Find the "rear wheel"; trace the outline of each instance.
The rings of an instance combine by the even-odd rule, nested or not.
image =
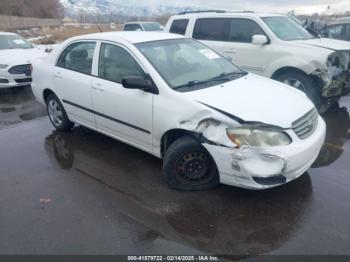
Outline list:
[[[319,111],[321,107],[323,99],[322,96],[320,89],[312,78],[301,72],[294,71],[290,71],[282,74],[277,77],[276,76],[276,80],[282,82],[295,88],[305,93],[315,105],[315,106]]]
[[[192,137],[187,137],[187,136],[178,139],[170,146],[165,155],[163,169],[166,180],[170,187],[179,190],[184,190],[188,191],[193,190],[205,190],[217,186],[219,183],[219,177],[216,165],[212,157],[202,145]]]
[[[58,131],[69,131],[74,125],[74,123],[69,120],[67,116],[66,112],[63,107],[56,95],[52,94],[50,94],[46,100],[47,108],[47,112],[49,116],[49,118],[51,122]]]

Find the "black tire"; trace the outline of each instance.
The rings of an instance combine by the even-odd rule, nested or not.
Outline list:
[[[304,92],[310,99],[314,104],[317,109],[320,110],[322,105],[323,99],[320,88],[319,88],[314,80],[309,76],[301,72],[295,71],[291,71],[282,74],[275,78],[275,80],[288,84],[289,83],[286,82],[290,81],[293,83],[294,80],[298,81],[303,85],[299,87],[293,86],[293,84],[289,84],[291,86],[298,89],[299,90]]]
[[[219,185],[219,174],[215,162],[207,150],[195,139],[188,136],[180,138],[173,143],[166,152],[163,164],[163,171],[166,181],[170,187],[177,190],[190,191],[206,190]]]
[[[69,120],[65,110],[59,99],[58,99],[56,95],[52,94],[51,94],[46,98],[47,111],[50,120],[56,130],[64,132],[70,131],[73,127],[74,123]],[[61,121],[55,121],[53,114],[50,111],[50,104],[54,102],[61,113],[61,115],[57,118]]]

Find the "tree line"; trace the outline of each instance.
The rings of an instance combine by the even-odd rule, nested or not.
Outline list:
[[[4,15],[21,16],[25,17],[46,18],[63,18],[63,9],[60,3],[60,0],[1,0],[0,7],[0,14]]]

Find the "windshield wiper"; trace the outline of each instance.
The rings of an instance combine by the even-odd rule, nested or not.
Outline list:
[[[242,70],[238,70],[240,71],[236,71],[228,73],[223,73],[220,75],[210,79],[211,80],[222,80],[220,79],[227,80],[225,79],[232,80],[228,78],[232,76],[242,75],[246,75],[248,73]]]
[[[238,75],[244,75],[248,73],[244,71],[235,71],[233,72],[227,73],[223,73],[218,76],[205,80],[202,81],[196,80],[189,81],[189,82],[183,85],[177,86],[173,88],[175,90],[183,88],[190,87],[194,86],[207,84],[212,82],[216,82],[229,81],[234,80],[230,77]]]

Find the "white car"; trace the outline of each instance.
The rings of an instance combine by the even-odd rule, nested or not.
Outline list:
[[[33,59],[45,57],[46,53],[34,47],[34,46],[17,34],[4,32],[0,32],[0,88],[10,88],[18,86],[25,86],[30,85],[32,81],[31,72],[31,64]]]
[[[215,186],[219,183],[253,189],[266,189],[284,184],[297,178],[307,171],[317,157],[325,139],[326,127],[311,101],[301,92],[281,83],[243,71],[211,49],[195,40],[173,34],[136,32],[111,32],[76,37],[66,41],[44,59],[36,61],[33,66],[33,91],[38,101],[47,105],[49,117],[55,128],[60,131],[68,131],[77,123],[129,144],[164,160],[164,176],[171,187],[183,190],[200,190]]]
[[[315,38],[291,17],[277,14],[263,14],[251,12],[218,12],[189,12],[171,17],[165,27],[165,31],[184,35],[201,41],[226,57],[242,68],[251,72],[286,83],[306,93],[321,112],[327,110],[331,104],[350,91],[350,42],[328,39]]]
[[[124,25],[123,31],[160,31],[164,31],[164,27],[158,23],[156,22],[129,22],[125,24]]]

